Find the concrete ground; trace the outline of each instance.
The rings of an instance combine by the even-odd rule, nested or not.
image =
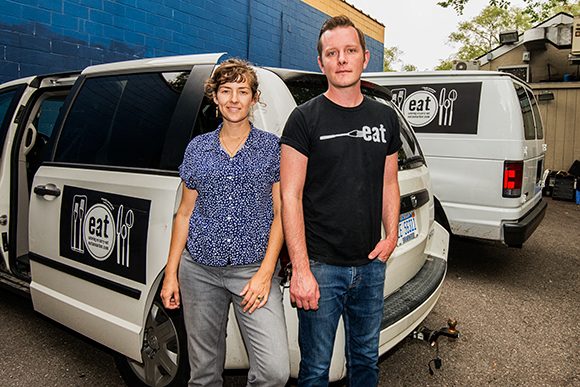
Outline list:
[[[547,198],[549,205],[546,217],[538,229],[521,249],[514,249],[494,243],[452,238],[448,273],[439,302],[423,324],[434,330],[444,327],[449,316],[457,319],[460,338],[455,342],[439,339],[439,356],[442,361],[441,369],[433,369],[434,375],[430,377],[428,364],[436,355],[436,349],[425,342],[407,338],[380,359],[380,386],[404,387],[429,386],[553,386],[580,386],[580,206],[574,203],[557,201]],[[89,342],[35,314],[29,302],[0,288],[0,386],[125,386],[116,369],[110,351]],[[243,373],[230,373],[226,377],[226,386],[234,387],[246,385]],[[345,382],[337,382],[334,387],[343,386]],[[296,385],[293,379],[288,386]]]

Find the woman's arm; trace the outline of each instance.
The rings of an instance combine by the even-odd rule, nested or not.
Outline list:
[[[274,216],[270,231],[268,244],[266,252],[260,268],[245,286],[239,296],[245,296],[241,303],[244,308],[244,312],[248,311],[251,313],[257,308],[259,308],[266,304],[270,290],[272,277],[274,273],[276,265],[284,240],[281,217],[280,183],[278,182],[272,186],[273,208]]]
[[[189,222],[198,195],[198,191],[189,189],[182,183],[183,188],[182,197],[176,216],[173,227],[170,245],[168,260],[165,270],[165,276],[163,285],[160,296],[166,309],[175,309],[180,307],[180,300],[179,287],[177,275],[180,259],[186,243],[189,231]]]

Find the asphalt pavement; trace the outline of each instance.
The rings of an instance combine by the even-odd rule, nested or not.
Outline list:
[[[428,386],[519,386],[580,387],[580,206],[570,202],[557,201],[547,198],[549,205],[545,220],[520,250],[495,243],[452,238],[450,245],[448,272],[439,301],[423,324],[431,329],[443,328],[450,317],[456,318],[460,338],[452,343],[444,337],[439,339],[440,370],[431,360],[437,357],[437,348],[423,341],[407,338],[380,359],[380,373],[379,386],[405,387]],[[68,386],[121,387],[125,385],[115,367],[111,352],[34,313],[29,301],[0,288],[0,386]],[[241,372],[227,372],[225,386],[232,387],[245,386],[245,378]],[[337,382],[332,387],[345,386],[344,382]],[[430,363],[433,374],[428,373]],[[288,386],[296,385],[293,379]]]

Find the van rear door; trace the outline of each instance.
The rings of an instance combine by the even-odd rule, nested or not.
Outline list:
[[[514,84],[520,105],[523,122],[523,164],[521,188],[521,199],[523,204],[528,203],[532,206],[536,204],[541,198],[541,189],[540,184],[543,173],[545,151],[543,137],[543,127],[541,118],[536,100],[531,89],[518,82],[514,81]],[[527,211],[532,208],[526,208]]]
[[[166,262],[174,214],[180,199],[178,192],[180,181],[177,170],[188,142],[193,135],[196,114],[203,98],[203,82],[210,74],[219,56],[214,56],[201,65],[170,64],[171,59],[138,61],[142,68],[123,68],[123,62],[117,70],[108,65],[85,70],[70,94],[57,123],[59,133],[51,139],[49,160],[42,164],[34,179],[30,207],[31,293],[35,310],[86,336],[140,362],[145,316],[158,289]]]

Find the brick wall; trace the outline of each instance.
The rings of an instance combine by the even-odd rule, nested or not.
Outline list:
[[[0,0],[0,83],[25,76],[82,69],[88,65],[140,58],[212,52],[226,52],[231,56],[247,59],[258,65],[292,68],[319,71],[316,59],[316,43],[320,26],[328,18],[328,14],[300,0],[230,0],[226,2],[209,0],[91,0]],[[370,36],[379,36],[370,31],[367,44],[371,54],[370,71],[382,71],[383,42]],[[328,0],[341,3],[343,0]]]

